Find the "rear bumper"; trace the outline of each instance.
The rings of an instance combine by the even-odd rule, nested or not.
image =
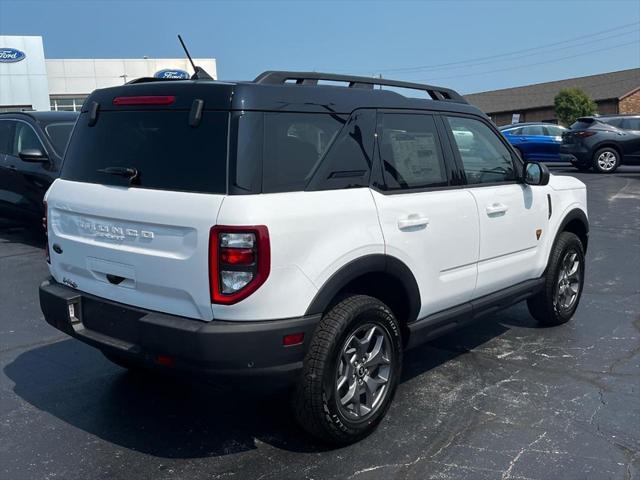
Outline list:
[[[561,161],[566,162],[570,162],[574,164],[578,164],[583,165],[590,164],[591,160],[591,151],[585,147],[577,145],[565,145],[567,144],[561,146],[560,151],[560,157]]]
[[[168,368],[215,375],[261,375],[293,378],[301,368],[306,349],[321,315],[316,315],[284,320],[232,322],[219,320],[206,322],[140,309],[83,293],[49,279],[40,285],[40,302],[42,311],[47,322],[56,328],[107,353],[113,353],[150,366],[157,365],[159,356],[170,359]],[[304,333],[304,342],[299,345],[283,347],[283,336],[294,333]],[[70,318],[69,305],[74,305],[75,319]]]

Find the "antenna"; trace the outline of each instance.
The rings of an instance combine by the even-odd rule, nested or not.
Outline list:
[[[214,80],[202,67],[196,66],[180,34],[178,34],[178,38],[181,45],[187,57],[193,68],[194,72],[191,79],[195,80],[199,80],[203,79],[208,80]]]

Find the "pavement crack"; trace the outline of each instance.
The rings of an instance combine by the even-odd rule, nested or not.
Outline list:
[[[533,441],[526,446],[520,449],[510,462],[508,467],[503,473],[500,480],[506,480],[512,478],[512,472],[514,467],[524,453],[544,438],[545,438],[548,432],[545,431]]]

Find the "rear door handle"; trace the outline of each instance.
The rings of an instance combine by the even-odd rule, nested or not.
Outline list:
[[[398,227],[400,230],[404,230],[419,227],[426,227],[429,223],[429,219],[421,216],[417,214],[412,214],[398,220]]]
[[[486,207],[486,211],[487,215],[493,215],[498,214],[505,213],[508,211],[508,207],[505,205],[501,203],[495,203]]]

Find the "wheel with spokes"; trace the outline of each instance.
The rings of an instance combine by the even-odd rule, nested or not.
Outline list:
[[[371,433],[383,418],[392,400],[400,375],[402,359],[402,343],[399,325],[390,309],[377,299],[362,295],[356,295],[345,299],[332,308],[322,319],[315,332],[305,359],[302,378],[297,386],[294,398],[294,407],[297,419],[302,426],[313,435],[327,442],[344,445],[357,441]]]
[[[596,171],[602,173],[612,173],[619,167],[620,160],[618,152],[614,149],[609,147],[604,148],[600,149],[594,154],[594,159],[593,166]]]
[[[561,232],[555,241],[545,275],[545,282],[542,291],[528,300],[528,307],[531,314],[541,323],[547,325],[558,325],[566,322],[571,319],[577,308],[583,288],[585,264],[584,257],[584,248],[579,238],[571,232]]]

